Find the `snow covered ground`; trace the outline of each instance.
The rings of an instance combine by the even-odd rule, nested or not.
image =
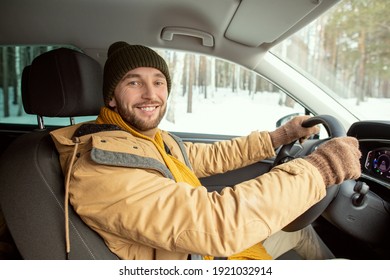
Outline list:
[[[179,131],[205,133],[211,133],[233,135],[245,135],[254,130],[273,130],[278,119],[292,113],[304,113],[303,108],[297,105],[293,108],[279,105],[280,93],[256,93],[253,98],[243,94],[232,96],[231,92],[228,99],[227,91],[216,94],[213,99],[206,100],[202,99],[194,100],[193,113],[189,114],[186,113],[186,98],[178,98],[176,104],[175,119],[175,123],[173,123],[163,120],[160,127],[169,131]],[[356,106],[356,98],[342,100],[343,105],[363,120],[385,120],[390,121],[390,99],[376,99],[372,98]]]
[[[251,97],[247,93],[233,94],[227,91],[220,91],[215,93],[213,98],[206,99],[200,98],[194,98],[193,111],[191,114],[186,113],[187,106],[187,102],[186,98],[176,98],[175,123],[169,122],[165,119],[162,122],[160,127],[169,131],[178,131],[235,135],[245,135],[255,130],[265,130],[274,129],[277,120],[282,117],[300,110],[278,105],[280,94],[276,93],[258,93]],[[304,113],[301,109],[300,113]]]

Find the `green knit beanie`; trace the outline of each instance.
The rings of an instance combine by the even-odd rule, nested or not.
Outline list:
[[[152,49],[141,45],[129,45],[128,43],[119,41],[112,44],[109,48],[107,55],[107,60],[104,67],[103,94],[105,104],[107,107],[112,98],[116,87],[119,82],[128,71],[140,67],[152,67],[161,71],[165,76],[167,81],[168,93],[170,92],[171,86],[171,80],[168,67],[164,59]]]

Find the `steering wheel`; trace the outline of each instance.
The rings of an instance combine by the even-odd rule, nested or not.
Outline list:
[[[281,230],[285,231],[290,232],[299,230],[307,226],[316,220],[322,213],[327,207],[334,198],[339,188],[339,184],[326,188],[326,196],[320,201],[314,205],[301,215]],[[346,132],[344,128],[340,122],[334,117],[329,115],[318,115],[307,120],[302,123],[302,127],[310,127],[319,124],[323,124],[329,134],[330,138],[324,140],[320,140],[316,142],[314,146],[316,147],[322,143],[332,138],[346,136]],[[292,147],[293,147],[296,141],[293,142],[285,145],[283,145],[280,149],[276,157],[274,162],[274,166],[281,164],[295,158],[295,156],[291,154]]]

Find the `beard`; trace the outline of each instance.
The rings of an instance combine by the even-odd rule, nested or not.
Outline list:
[[[159,113],[156,118],[152,119],[142,119],[137,116],[134,110],[129,110],[129,109],[125,107],[120,105],[116,108],[118,113],[122,118],[125,122],[135,129],[142,132],[143,131],[147,131],[152,129],[157,128],[157,127],[163,118],[165,114],[167,108],[166,104],[160,104],[160,108]]]

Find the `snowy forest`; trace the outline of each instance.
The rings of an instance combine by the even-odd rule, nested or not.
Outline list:
[[[358,103],[369,97],[380,98],[390,98],[389,84],[390,80],[390,51],[389,47],[390,41],[390,33],[389,0],[378,0],[374,1],[364,0],[343,1],[335,7],[335,11],[316,21],[310,26],[279,45],[276,49],[279,54],[289,59],[329,87],[342,97],[349,98],[356,97]]]
[[[291,61],[333,90],[343,98],[354,99],[357,105],[369,98],[390,98],[389,84],[390,80],[389,68],[390,54],[390,18],[388,14],[388,8],[389,0],[346,0],[333,8],[335,12],[312,23],[309,27],[297,33],[275,47],[272,52],[279,56]],[[172,95],[186,99],[186,112],[191,114],[194,99],[208,99],[221,89],[227,89],[231,92],[244,95],[248,98],[252,98],[256,93],[263,92],[279,94],[279,89],[255,74],[234,64],[215,58],[200,55],[163,51],[161,53],[170,65],[174,87]],[[0,52],[0,119],[5,120],[10,117],[23,116],[24,112],[21,102],[20,86],[21,76],[24,66],[30,64],[34,57],[53,48],[51,47],[25,46],[2,46]],[[167,121],[175,122],[174,115],[175,97],[173,97],[166,117]],[[288,98],[276,101],[282,106],[293,107],[293,101]]]

